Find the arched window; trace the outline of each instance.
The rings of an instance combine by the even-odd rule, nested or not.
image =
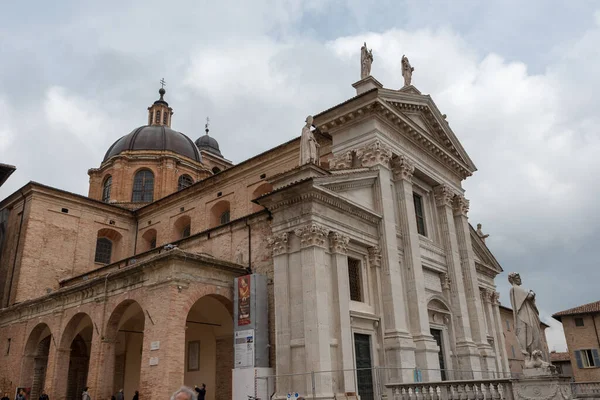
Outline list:
[[[142,236],[144,244],[144,251],[152,250],[152,249],[156,248],[157,238],[157,231],[154,229],[148,229]]]
[[[188,225],[183,229],[182,234],[182,238],[186,238],[190,236],[191,231],[191,227],[192,226]]]
[[[263,195],[272,191],[273,187],[270,183],[266,182],[265,182],[255,189],[252,194],[252,198],[253,200]],[[253,212],[257,212],[262,210],[264,207],[258,204],[253,204]]]
[[[134,178],[133,190],[132,197],[132,202],[153,202],[154,181],[154,177],[153,173],[149,170],[142,170],[137,172]]]
[[[186,188],[190,186],[194,183],[192,177],[186,174],[182,175],[181,175],[178,180],[178,190],[181,190]]]
[[[230,211],[228,210],[222,213],[220,217],[220,224],[225,224],[229,222],[230,220]]]
[[[102,201],[108,203],[110,200],[112,181],[112,176],[108,175],[104,182],[103,187],[102,197]]]
[[[95,262],[105,264],[110,264],[111,260],[112,250],[112,241],[105,237],[99,237],[97,240],[95,255]]]
[[[221,169],[217,167],[213,167],[212,172],[214,173],[212,174],[216,174],[222,171],[221,170]]]
[[[210,219],[211,221],[210,225],[213,227],[228,223],[230,220],[230,205],[229,201],[225,200],[221,200],[212,206],[210,213],[211,215]]]
[[[173,242],[174,241],[184,238],[189,237],[191,233],[191,218],[187,215],[183,215],[176,220],[174,224],[174,228],[172,238]]]
[[[155,115],[155,121],[158,125],[160,122],[160,117],[161,115],[160,110],[156,110]]]
[[[167,118],[168,116],[167,111],[164,111],[163,114],[163,124],[166,125],[167,123]]]

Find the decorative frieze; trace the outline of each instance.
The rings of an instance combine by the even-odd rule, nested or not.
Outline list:
[[[286,253],[288,250],[288,232],[283,233],[279,234],[268,237],[267,240],[268,247],[271,247],[273,257]]]
[[[363,167],[370,167],[379,164],[386,166],[388,166],[390,161],[392,157],[392,152],[390,148],[385,144],[378,140],[356,150],[356,157],[360,160]]]
[[[370,266],[373,267],[380,267],[381,265],[382,254],[381,253],[381,249],[377,244],[376,246],[370,247],[368,248],[369,262]]]
[[[329,240],[330,248],[332,252],[337,253],[346,254],[348,249],[349,237],[343,235],[337,232],[330,232],[329,236]]]
[[[318,246],[325,247],[329,231],[328,229],[317,224],[313,223],[300,228],[295,230],[295,234],[301,239],[301,247]]]
[[[464,196],[460,195],[456,195],[455,194],[453,203],[454,215],[459,216],[457,215],[467,216],[468,210],[469,212],[469,200],[467,200]]]
[[[415,168],[414,162],[404,155],[401,155],[393,159],[392,164],[392,171],[394,180],[404,180],[411,181]]]
[[[448,185],[442,184],[434,187],[434,194],[436,205],[439,207],[452,207],[453,198],[455,194],[452,190]]]
[[[329,162],[329,166],[330,170],[347,169],[352,167],[352,151],[347,151],[331,158]]]

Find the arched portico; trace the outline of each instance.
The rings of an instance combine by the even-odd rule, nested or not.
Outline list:
[[[20,381],[19,385],[22,387],[31,387],[31,398],[37,398],[46,385],[46,379],[49,353],[52,337],[51,331],[47,324],[40,323],[33,328],[28,337],[24,350],[21,368]]]

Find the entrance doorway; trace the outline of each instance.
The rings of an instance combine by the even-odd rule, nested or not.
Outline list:
[[[440,369],[441,379],[443,381],[447,380],[446,368],[444,354],[444,350],[442,336],[442,330],[438,329],[430,329],[430,332],[436,342],[439,349],[438,356]]]
[[[371,345],[371,336],[369,335],[354,333],[355,355],[355,363],[357,371],[357,379],[358,393],[362,400],[374,400],[374,390],[372,370]]]

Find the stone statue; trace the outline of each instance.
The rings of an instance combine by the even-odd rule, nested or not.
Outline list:
[[[315,138],[313,133],[311,129],[313,122],[313,117],[309,115],[306,119],[306,124],[302,130],[300,146],[300,165],[309,164],[307,163],[319,164],[319,160],[318,149],[320,147]]]
[[[373,60],[372,50],[368,50],[367,46],[365,41],[364,44],[361,48],[361,79],[363,79],[369,76],[371,72],[371,67]]]
[[[543,334],[539,317],[539,313],[535,303],[535,293],[532,291],[527,291],[521,287],[521,277],[517,272],[509,273],[508,280],[512,287],[510,290],[510,299],[513,310],[515,334],[516,334],[522,353],[526,356],[526,360],[533,356],[534,351],[538,350],[543,354],[544,345],[542,340]]]
[[[414,67],[412,67],[408,59],[404,54],[402,57],[402,74],[404,78],[404,86],[408,86],[411,85],[412,77],[412,72],[414,71]]]
[[[489,237],[489,234],[484,234],[482,231],[482,224],[480,223],[478,223],[476,232],[480,239],[485,243],[485,239]]]

